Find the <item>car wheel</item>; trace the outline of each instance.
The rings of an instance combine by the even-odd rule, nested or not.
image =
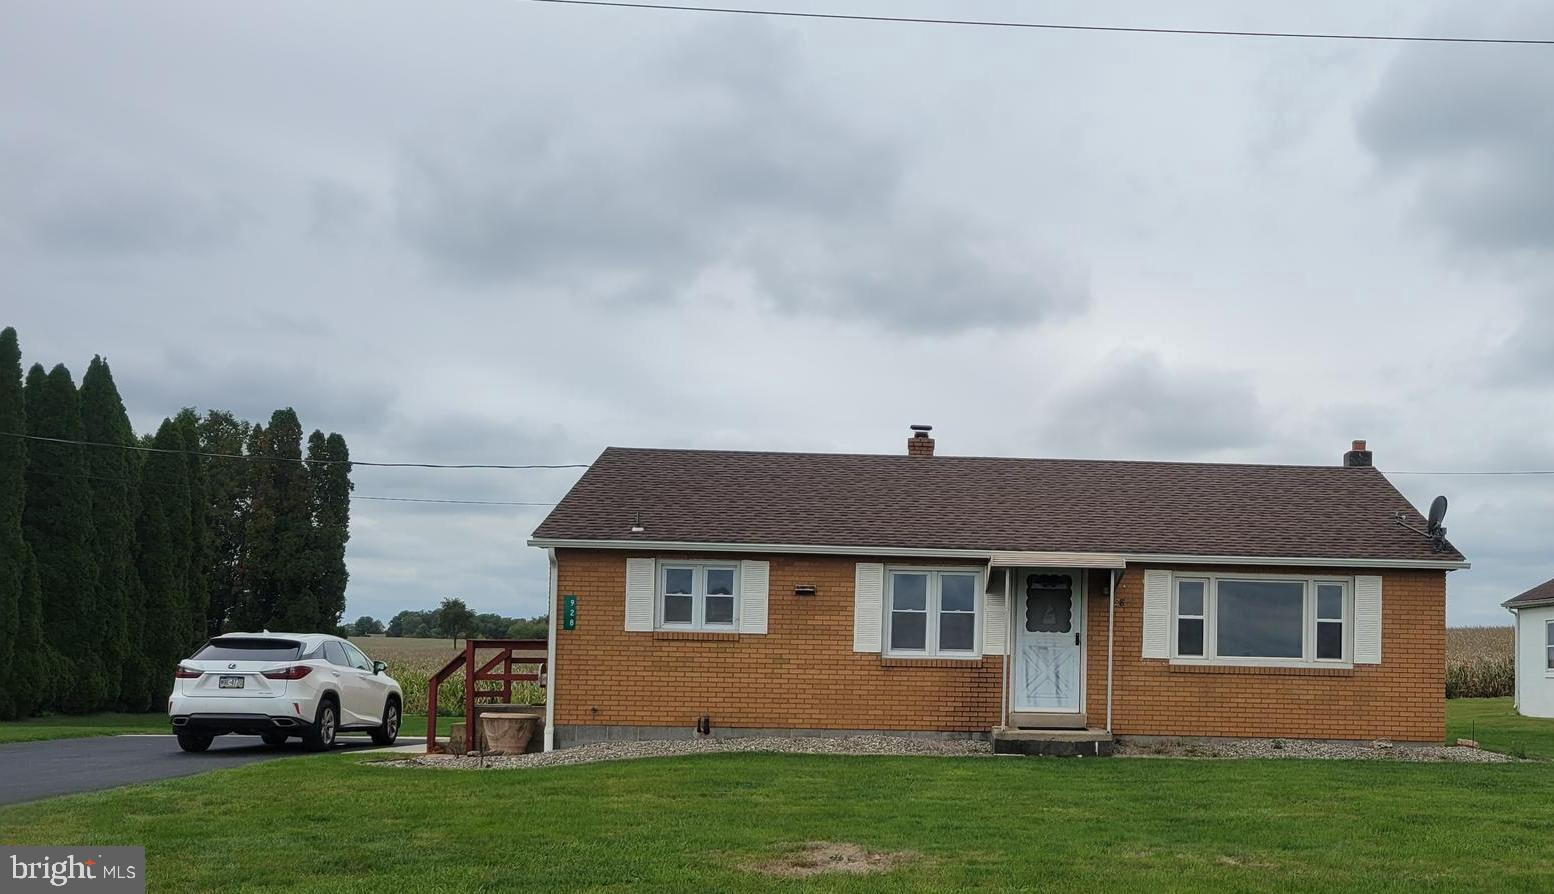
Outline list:
[[[394,744],[397,738],[401,719],[399,705],[395,700],[390,699],[386,705],[382,725],[371,731],[371,737],[374,743],[381,746],[389,746]]]
[[[307,747],[313,751],[323,751],[332,747],[335,741],[338,725],[338,709],[333,701],[325,701],[320,707],[315,721],[312,727],[304,738]]]
[[[186,752],[205,752],[213,742],[213,735],[182,732],[177,734],[177,740],[181,749]]]
[[[273,746],[280,746],[285,744],[288,739],[288,735],[281,732],[265,732],[260,735],[262,740],[266,745]]]

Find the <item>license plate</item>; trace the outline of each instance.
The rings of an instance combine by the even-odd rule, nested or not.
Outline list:
[[[240,689],[244,688],[244,677],[240,676],[221,676],[219,682],[219,688],[224,689]]]

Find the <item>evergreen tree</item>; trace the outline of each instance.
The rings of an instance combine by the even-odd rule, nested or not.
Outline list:
[[[102,705],[106,688],[97,651],[96,596],[98,581],[92,521],[92,501],[85,449],[77,444],[33,442],[29,445],[23,519],[24,535],[33,549],[42,599],[42,631],[50,656],[50,678],[54,683],[53,706],[65,713],[84,713]],[[84,439],[79,396],[68,370],[61,364],[45,375],[41,366],[35,365],[29,372],[25,393],[28,434],[78,442]]]
[[[208,625],[207,615],[209,602],[208,568],[212,559],[207,528],[209,508],[206,489],[205,460],[201,455],[199,417],[192,408],[184,408],[174,418],[186,455],[187,496],[189,501],[188,578],[185,589],[187,603],[182,613],[187,622],[183,628],[182,652],[190,652],[205,639]]]
[[[129,627],[130,602],[136,577],[134,558],[136,543],[134,520],[137,464],[131,450],[96,447],[85,449],[90,494],[97,577],[95,624],[97,660],[103,672],[104,687],[102,708],[119,705],[125,676],[135,679],[137,672],[128,667],[137,657],[138,644],[131,641]],[[82,380],[80,394],[82,425],[87,442],[131,446],[137,442],[107,362],[95,356]]]
[[[243,628],[308,632],[317,628],[321,612],[312,588],[316,573],[312,547],[311,490],[302,459],[302,428],[293,409],[276,410],[268,427],[259,431],[254,458],[252,501],[242,569],[244,596],[240,616]]]
[[[312,493],[314,567],[316,572],[314,587],[320,613],[316,623],[319,630],[340,624],[345,608],[348,573],[345,560],[345,551],[349,536],[350,494],[353,488],[350,476],[349,452],[344,438],[335,432],[326,437],[316,430],[309,439],[308,470]]]
[[[15,329],[0,330],[0,720],[29,714],[39,705],[38,688],[42,682],[40,613],[34,558],[23,534],[23,521],[27,459],[26,424],[19,345]]]
[[[214,636],[226,628],[231,614],[239,600],[241,591],[240,560],[243,554],[250,504],[253,463],[244,460],[207,457],[205,461],[205,483],[207,506],[206,524],[210,555],[207,567],[207,636]],[[226,411],[209,411],[200,423],[200,445],[205,454],[244,455],[252,426]]]
[[[182,431],[171,419],[164,419],[151,445],[159,452],[149,453],[142,469],[140,511],[137,527],[139,577],[144,591],[143,650],[147,666],[147,708],[162,704],[168,696],[177,662],[186,656],[187,639],[192,626],[187,588],[190,580],[191,532],[187,458],[182,454],[185,445]]]

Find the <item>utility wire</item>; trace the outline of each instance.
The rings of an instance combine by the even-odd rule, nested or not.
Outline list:
[[[1391,475],[1457,476],[1535,476],[1554,475],[1554,470],[1488,470],[1440,471],[1402,470],[1389,470],[1383,469],[1384,474]]]
[[[1124,33],[1159,35],[1398,42],[1554,46],[1554,39],[1472,37],[1351,33],[1255,31],[1064,24],[1040,22],[962,19],[853,14],[752,8],[742,8],[608,0],[526,0],[531,3],[647,10],[866,22],[1062,31]]]
[[[344,465],[393,468],[457,469],[535,470],[588,468],[588,464],[449,464],[402,462],[379,462],[360,460],[328,460],[255,455],[230,454],[168,449],[137,445],[116,444],[21,434],[10,432],[0,432],[3,436],[41,442],[77,446],[116,448],[135,451],[251,461],[287,462],[311,465]]]
[[[498,501],[416,498],[357,494],[351,493],[349,499],[396,502],[499,506],[556,506],[555,502]],[[178,488],[187,489],[191,486],[186,482],[168,482],[95,475],[84,473],[70,473],[54,472],[38,469],[26,469],[28,474],[41,475],[59,478],[69,478],[93,480],[163,488]]]

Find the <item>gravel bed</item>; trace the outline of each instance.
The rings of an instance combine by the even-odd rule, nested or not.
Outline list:
[[[416,755],[403,760],[381,761],[374,765],[403,768],[476,769],[530,769],[607,761],[710,753],[751,752],[814,754],[991,757],[991,743],[974,740],[934,740],[878,735],[840,737],[745,737],[605,742],[545,753],[505,756]],[[1119,741],[1116,752],[1118,757],[1225,759],[1326,759],[1488,763],[1513,762],[1513,758],[1494,752],[1459,746],[1393,745],[1387,742],[1337,743],[1302,740],[1241,739],[1206,741],[1181,740],[1143,744]]]
[[[1513,758],[1499,753],[1462,746],[1395,745],[1387,742],[1336,743],[1305,740],[1273,739],[1240,739],[1232,740],[1137,743],[1119,742],[1115,754],[1126,757],[1228,758],[1387,760],[1410,762],[1452,762],[1485,763],[1513,762]]]
[[[621,741],[584,745],[546,753],[481,758],[469,756],[421,755],[406,760],[382,762],[384,766],[459,769],[529,769],[615,760],[711,753],[742,752],[860,755],[991,756],[991,748],[988,742],[973,740],[931,740],[879,735],[842,737],[742,737],[638,741]]]

